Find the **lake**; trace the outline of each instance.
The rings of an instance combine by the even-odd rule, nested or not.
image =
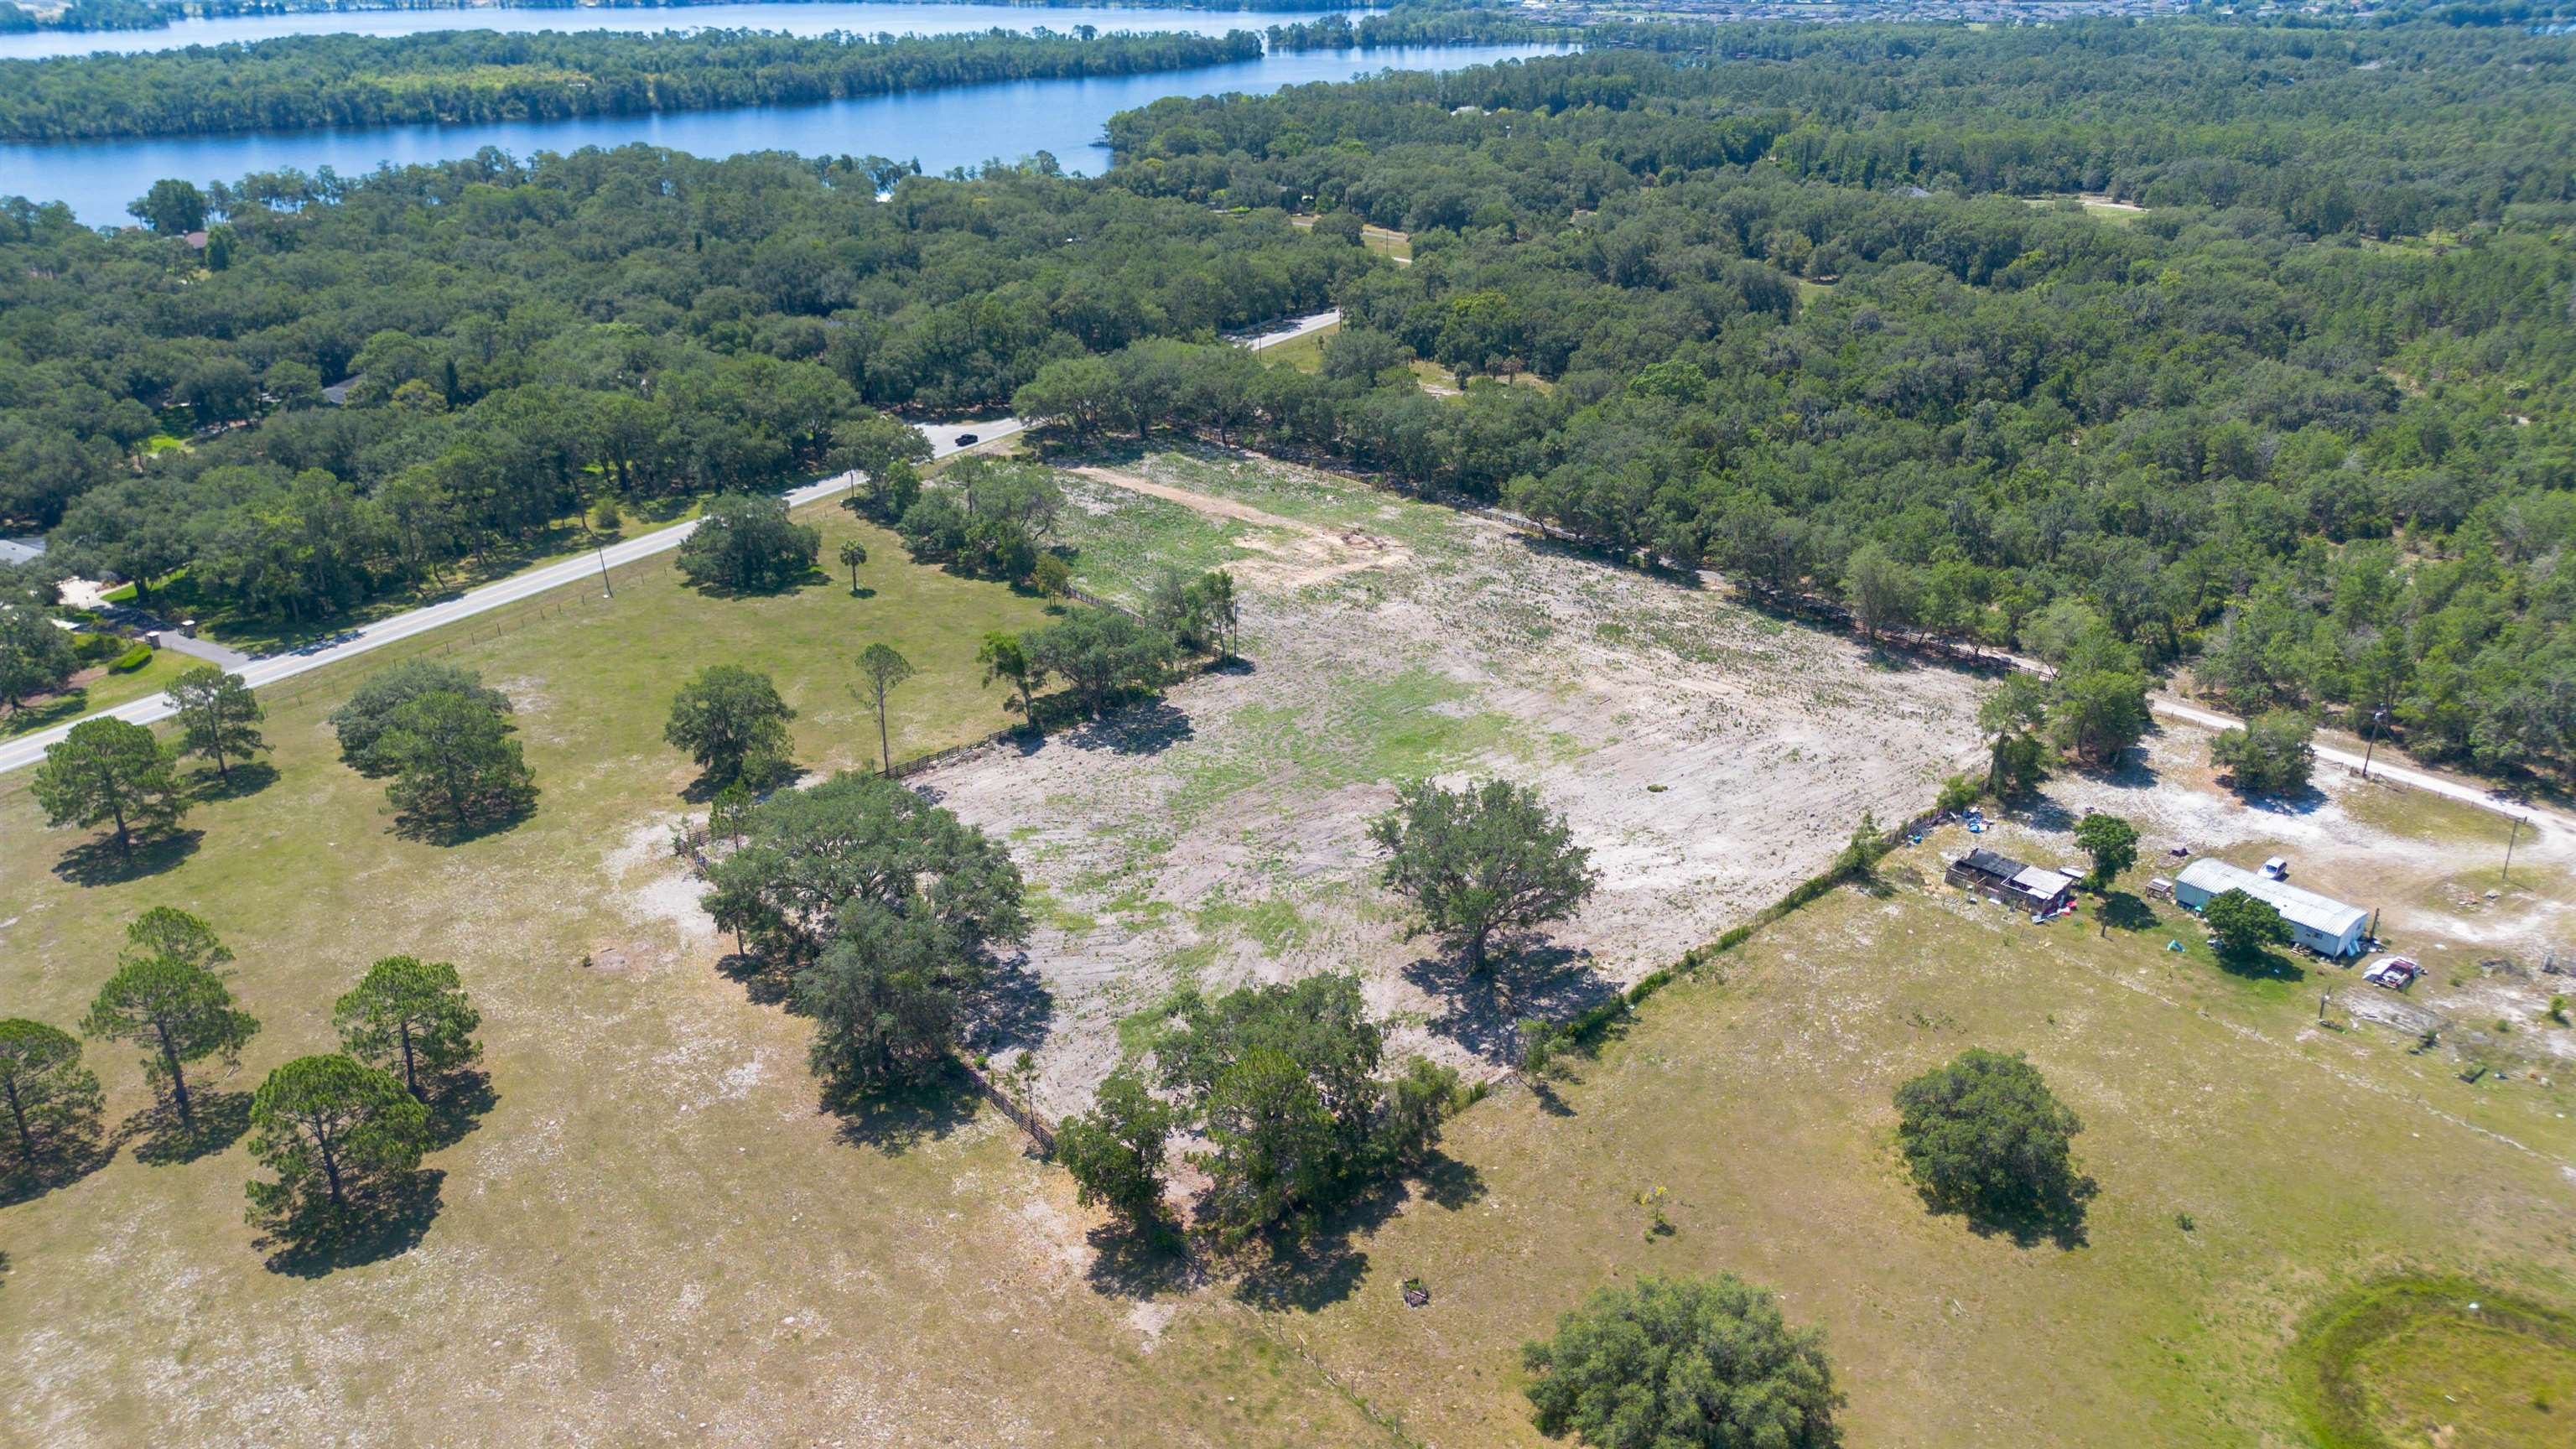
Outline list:
[[[0,144],[0,194],[67,202],[80,219],[96,226],[124,223],[126,205],[161,177],[231,181],[251,172],[331,167],[346,177],[386,164],[403,165],[464,157],[494,146],[515,156],[641,143],[714,158],[760,149],[918,160],[928,173],[1051,151],[1067,171],[1096,173],[1106,168],[1109,153],[1101,145],[1106,118],[1166,96],[1268,92],[1287,85],[1346,80],[1386,69],[1449,70],[1564,51],[1565,46],[1467,45],[1264,55],[1258,60],[1150,75],[1019,81],[804,105],[465,125],[233,133],[163,138]],[[766,13],[822,7],[772,6]]]
[[[81,32],[45,31],[0,35],[0,59],[27,59],[109,52],[134,52],[260,41],[290,35],[328,33],[397,36],[461,28],[516,32],[603,30],[654,32],[673,29],[746,28],[813,36],[838,31],[867,35],[886,33],[927,35],[1045,28],[1066,33],[1085,23],[1101,29],[1216,34],[1314,19],[1327,12],[1275,13],[1192,9],[935,4],[748,3],[664,8],[519,8],[492,6],[457,9],[315,12],[184,20],[158,30]],[[1355,17],[1369,12],[1356,9],[1340,12]]]

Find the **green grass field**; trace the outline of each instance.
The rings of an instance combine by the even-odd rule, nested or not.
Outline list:
[[[2349,1288],[2390,1273],[2461,1273],[2556,1304],[2576,1303],[2568,1221],[2570,1092],[2525,1084],[2485,1094],[2379,1040],[2308,1029],[2314,1001],[2282,1000],[2163,947],[2169,928],[2096,936],[2073,922],[2040,928],[1947,890],[1931,846],[1891,859],[1885,898],[1843,890],[1772,928],[1704,978],[1669,989],[1547,1106],[1517,1090],[1474,1109],[1450,1132],[1446,1191],[1352,1241],[1347,1297],[1279,1318],[1353,1391],[1424,1443],[1531,1444],[1515,1351],[1596,1284],[1635,1273],[1733,1270],[1780,1290],[1791,1319],[1827,1330],[1854,1444],[2288,1445],[2302,1442],[2283,1357],[2302,1319]],[[2083,1246],[2021,1245],[1924,1211],[1893,1148],[1893,1087],[1972,1044],[2027,1052],[2086,1125],[2077,1156],[2099,1183]],[[2448,1340],[2366,1356],[2360,1374],[2391,1401],[2390,1444],[2562,1445],[2573,1356],[2520,1338],[2478,1351]],[[2455,1411],[2463,1438],[2421,1437],[2463,1380],[2491,1369],[2479,1406]],[[1434,1293],[1431,1309],[1407,1311],[1396,1286],[1419,1274]],[[1639,1195],[1657,1192],[1676,1233],[1659,1237]]]
[[[62,692],[0,717],[0,739],[46,728],[81,718],[88,714],[164,691],[175,676],[204,662],[168,649],[156,651],[150,663],[135,671],[120,674],[97,666],[83,672],[94,676]]]
[[[1259,354],[1264,361],[1274,365],[1285,365],[1307,373],[1315,373],[1321,370],[1326,342],[1340,331],[1340,322],[1335,322],[1275,346],[1263,349]]]

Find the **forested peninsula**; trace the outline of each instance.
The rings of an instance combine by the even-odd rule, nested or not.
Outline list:
[[[0,210],[0,515],[51,533],[60,563],[148,579],[176,570],[230,605],[316,618],[481,549],[535,536],[603,492],[632,499],[780,483],[858,456],[877,415],[1010,403],[1048,438],[1172,432],[1338,460],[1396,487],[1511,508],[1611,553],[1722,572],[1784,608],[1848,610],[1872,635],[2016,649],[2058,665],[2114,709],[2177,666],[2238,709],[2308,709],[2494,773],[2576,779],[2576,185],[2565,84],[2576,41],[2483,28],[2336,29],[2090,22],[2045,28],[1722,28],[1698,51],[1611,49],[1457,73],[1158,104],[1115,120],[1116,166],[1098,180],[1007,169],[956,181],[866,162],[757,156],[712,163],[645,148],[390,170],[360,179],[263,175],[206,194],[169,182],[146,208],[162,234],[102,234],[24,201]],[[1218,333],[1333,304],[1348,320],[1311,372],[1221,346]],[[1411,233],[1410,267],[1368,249],[1363,224]],[[1425,391],[1407,362],[1445,368],[1458,395]]]
[[[1167,33],[1080,36],[993,31],[981,35],[796,37],[772,32],[710,30],[682,33],[452,31],[393,37],[322,35],[170,51],[0,62],[0,140],[22,141],[428,123],[457,124],[802,103],[1013,80],[1180,71],[1259,57],[1262,37],[1248,30],[1217,37]]]

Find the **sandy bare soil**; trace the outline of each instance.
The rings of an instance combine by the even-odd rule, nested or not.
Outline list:
[[[1974,758],[1974,678],[1872,658],[1854,643],[1788,626],[1692,589],[1546,550],[1497,525],[1275,464],[1156,457],[1130,467],[1083,470],[1074,528],[1121,525],[1185,550],[1198,532],[1222,527],[1244,595],[1245,672],[1211,674],[1174,689],[1163,705],[1050,740],[1032,753],[1000,746],[920,777],[942,802],[1006,839],[1049,903],[1028,957],[1054,994],[1054,1026],[1039,1051],[1048,1109],[1075,1110],[1118,1052],[1118,1023],[1190,980],[1212,987],[1345,968],[1362,974],[1375,1006],[1415,1025],[1433,1053],[1467,1064],[1497,1064],[1518,1016],[1569,1011],[1721,932],[1826,863],[1863,811],[1898,819],[1926,805],[1940,777]],[[1468,981],[1375,883],[1376,854],[1363,833],[1403,780],[1424,774],[1453,782],[1499,774],[1536,785],[1567,815],[1602,875],[1599,894],[1574,920],[1528,941],[1522,963],[1489,981]]]

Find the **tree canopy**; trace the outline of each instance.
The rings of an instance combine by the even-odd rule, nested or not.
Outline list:
[[[2254,794],[2289,794],[2307,788],[2314,770],[2313,724],[2304,713],[2283,709],[2263,712],[2240,727],[2221,731],[2211,741],[2211,762],[2226,771],[2237,789]]]
[[[698,524],[678,550],[677,567],[690,584],[742,592],[772,592],[802,582],[813,572],[819,555],[820,535],[814,527],[793,523],[783,499],[730,492],[710,499]]]
[[[2023,1056],[1970,1048],[1952,1061],[1905,1082],[1896,1093],[1899,1144],[1919,1187],[1936,1207],[2008,1225],[2059,1225],[2078,1214],[2093,1185],[2074,1168],[2068,1144],[2083,1127],[2074,1114],[2059,1103],[2039,1073]]]
[[[718,664],[704,667],[676,694],[664,733],[667,742],[689,753],[711,788],[720,789],[740,781],[763,788],[790,770],[793,742],[786,725],[796,717],[767,675],[738,665]]]
[[[1378,1076],[1385,1059],[1385,1028],[1368,1017],[1356,977],[1331,972],[1290,983],[1241,988],[1219,996],[1185,995],[1155,1047],[1164,1085],[1209,1144],[1189,1159],[1210,1177],[1197,1217],[1223,1240],[1237,1242],[1267,1231],[1301,1237],[1320,1228],[1325,1216],[1394,1174],[1415,1166],[1436,1142],[1442,1122],[1455,1105],[1457,1074],[1417,1057],[1390,1082]]]
[[[119,858],[131,856],[136,837],[156,835],[175,827],[190,805],[174,774],[174,754],[145,727],[110,716],[99,716],[75,725],[63,740],[48,747],[30,785],[51,826],[112,824],[111,841]]]
[[[1019,873],[1005,849],[950,812],[879,776],[845,771],[809,789],[777,793],[750,812],[744,845],[713,866],[706,905],[721,927],[739,933],[750,952],[771,965],[793,968],[815,959],[836,935],[840,916],[856,904],[875,904],[906,917],[925,917],[938,925],[954,948],[970,952],[1019,939],[1027,928]]]
[[[428,1138],[428,1110],[386,1072],[336,1054],[301,1057],[274,1069],[253,1094],[247,1149],[273,1177],[249,1183],[250,1219],[255,1226],[301,1229],[323,1226],[374,1205],[373,1200],[407,1180],[418,1165]]]
[[[374,748],[374,756],[389,765],[394,776],[387,793],[406,828],[432,833],[463,833],[516,820],[532,809],[538,792],[507,715],[480,697],[439,689],[416,696],[394,710]]]
[[[170,953],[131,956],[101,989],[81,1027],[86,1035],[122,1040],[147,1048],[142,1064],[153,1087],[167,1094],[184,1130],[195,1130],[197,1103],[186,1078],[187,1065],[209,1059],[236,1066],[240,1050],[260,1028],[255,1018],[237,1007],[228,988],[211,968]]]
[[[367,775],[391,774],[395,762],[378,748],[398,711],[411,700],[430,693],[459,694],[497,713],[510,713],[514,706],[503,692],[485,686],[476,671],[436,660],[417,658],[400,662],[365,680],[328,718],[336,733],[344,762]]]
[[[2276,907],[2241,890],[2228,890],[2208,900],[2202,914],[2225,959],[2242,962],[2259,957],[2267,947],[2289,944],[2292,939],[2290,928]]]
[[[1497,932],[1527,928],[1569,914],[1591,895],[1597,880],[1587,849],[1574,843],[1563,815],[1548,808],[1534,789],[1497,779],[1450,792],[1426,780],[1401,786],[1395,808],[1370,824],[1370,838],[1388,852],[1383,881],[1415,902],[1430,929],[1456,938],[1472,970],[1484,968],[1489,942]]]
[[[395,1071],[407,1092],[426,1101],[429,1083],[464,1068],[479,1057],[480,1047],[473,1037],[481,1017],[468,1001],[453,964],[423,961],[407,955],[379,959],[352,989],[335,1002],[333,1019],[347,1053],[356,1060]]]
[[[1552,1338],[1527,1344],[1522,1351],[1536,1426],[1549,1437],[1571,1436],[1598,1449],[1834,1449],[1844,1441],[1833,1417],[1845,1399],[1834,1387],[1821,1330],[1789,1327],[1774,1295],[1726,1272],[1711,1278],[1646,1276],[1633,1283],[1597,1288],[1581,1308],[1562,1315]]]
[[[6,1110],[15,1173],[39,1171],[45,1162],[86,1144],[95,1134],[103,1098],[97,1076],[82,1064],[80,1042],[69,1033],[44,1023],[23,1019],[0,1019],[0,1109]]]
[[[264,710],[241,676],[211,665],[186,670],[171,682],[165,695],[182,725],[182,750],[206,758],[214,764],[219,778],[229,781],[231,765],[269,747],[257,727],[265,719]]]

